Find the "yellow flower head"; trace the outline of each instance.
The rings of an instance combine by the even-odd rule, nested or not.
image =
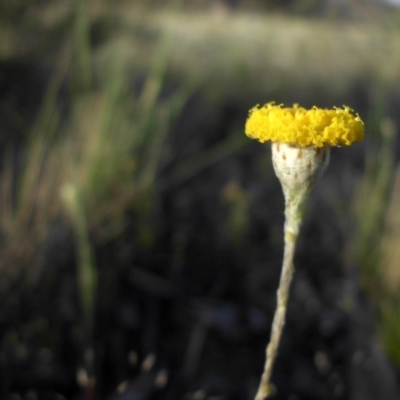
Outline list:
[[[245,132],[248,137],[264,142],[270,140],[274,142],[287,143],[302,146],[313,146],[317,147],[330,146],[338,146],[349,145],[357,141],[362,141],[364,138],[364,124],[359,115],[354,113],[349,107],[345,106],[343,108],[321,109],[314,106],[312,109],[308,110],[295,104],[293,107],[287,108],[272,103],[268,103],[262,107],[256,106],[250,110],[245,128]]]

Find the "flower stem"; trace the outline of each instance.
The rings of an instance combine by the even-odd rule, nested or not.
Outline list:
[[[303,203],[307,195],[303,191],[302,195],[292,196],[288,195],[286,198],[284,235],[284,255],[279,287],[277,293],[277,304],[272,327],[270,341],[266,349],[266,360],[260,384],[256,395],[255,400],[265,400],[271,393],[271,386],[270,382],[275,360],[278,352],[278,348],[284,325],[289,295],[290,286],[294,271],[294,266],[293,261],[298,234],[301,221]]]

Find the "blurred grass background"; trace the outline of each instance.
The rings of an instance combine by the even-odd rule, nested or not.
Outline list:
[[[189,301],[199,315],[195,323],[183,322],[187,343],[165,352],[165,362],[193,381],[204,359],[215,365],[212,349],[207,359],[207,338],[212,327],[235,331],[226,321],[227,309],[213,303],[220,301],[246,303],[266,311],[273,303],[277,272],[264,271],[262,260],[276,269],[280,266],[282,196],[271,169],[267,150],[248,141],[242,133],[247,112],[254,104],[272,101],[324,107],[346,104],[358,111],[366,124],[366,142],[350,149],[334,151],[332,165],[311,203],[298,265],[323,292],[336,274],[357,286],[367,302],[379,345],[393,364],[398,384],[400,365],[400,269],[397,252],[400,236],[398,148],[400,93],[400,11],[396,8],[378,7],[369,2],[267,1],[148,2],[142,1],[17,1],[0,2],[0,177],[0,285],[1,365],[0,392],[1,398],[65,398],[107,398],[121,380],[142,377],[150,370],[148,353],[163,352],[157,338],[165,327],[159,320],[166,299]],[[354,316],[359,307],[357,297],[347,292],[335,300],[348,315]],[[144,398],[164,398],[153,392],[166,369],[160,368],[151,383],[140,382]],[[348,389],[337,394],[319,394],[313,398],[357,399]],[[269,312],[261,324],[258,353],[267,339]],[[196,391],[186,383],[174,398],[196,398]],[[256,387],[250,378],[247,391],[236,398],[250,398]],[[294,389],[285,398],[311,398]],[[319,271],[332,253],[337,263]],[[208,310],[199,312],[199,299],[206,299]],[[118,393],[137,398],[125,385]],[[319,231],[324,238],[311,242]],[[172,333],[177,325],[166,322]],[[114,313],[124,322],[114,322]],[[154,305],[149,293],[158,299]],[[205,390],[197,380],[194,386]]]

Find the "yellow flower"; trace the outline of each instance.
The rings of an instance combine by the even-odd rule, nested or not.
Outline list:
[[[315,107],[309,110],[301,107],[296,104],[290,108],[285,108],[280,105],[276,105],[273,103],[268,103],[262,107],[256,106],[250,110],[245,128],[245,132],[248,137],[264,142],[270,140],[274,142],[287,143],[302,146],[313,146],[317,147],[330,146],[338,146],[349,145],[357,141],[362,141],[364,138],[364,124],[359,115],[355,113],[348,107],[328,109],[322,109]]]

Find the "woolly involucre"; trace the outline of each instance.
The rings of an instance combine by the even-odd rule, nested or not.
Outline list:
[[[362,141],[364,137],[364,124],[358,114],[354,113],[349,107],[345,106],[343,108],[323,109],[315,107],[308,110],[299,106],[296,103],[293,107],[287,108],[273,103],[269,103],[261,107],[256,106],[250,110],[245,128],[245,132],[248,137],[259,140],[261,142],[269,141],[297,145],[302,147],[309,146],[321,147],[326,146],[340,146],[349,145],[357,141]]]

